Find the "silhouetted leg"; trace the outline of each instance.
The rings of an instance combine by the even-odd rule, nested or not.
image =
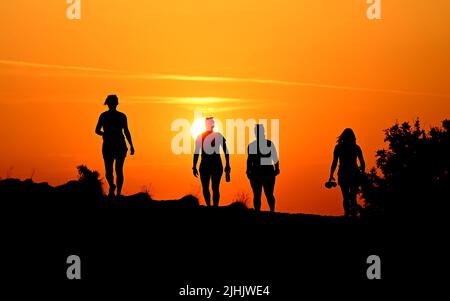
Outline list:
[[[220,199],[220,192],[219,187],[220,189],[220,183],[222,175],[222,171],[220,169],[220,172],[214,173],[212,176],[212,183],[213,199],[213,203],[214,207],[218,207]]]
[[[275,199],[274,195],[275,179],[276,179],[275,176],[268,176],[264,178],[263,182],[264,192],[266,196],[269,207],[271,212],[275,212]]]
[[[121,194],[122,189],[124,180],[123,169],[125,158],[126,157],[121,157],[116,159],[115,168],[117,180],[117,196],[120,196]]]
[[[349,186],[344,184],[341,184],[340,187],[342,192],[343,198],[343,204],[345,217],[349,217],[350,215],[350,209],[349,207],[350,203],[349,192]]]
[[[351,216],[354,218],[357,216],[357,200],[358,186],[356,185],[351,185],[349,188],[349,208]]]
[[[253,192],[254,197],[253,200],[255,211],[257,211],[259,212],[261,207],[261,203],[262,185],[261,180],[257,179],[251,179],[250,181]]]
[[[211,205],[211,202],[210,197],[211,199],[209,188],[210,179],[211,177],[209,173],[203,172],[201,170],[200,175],[200,177],[202,185],[202,189],[205,202],[208,207]]]
[[[105,156],[104,160],[105,166],[105,176],[107,181],[109,185],[109,192],[108,196],[112,197],[114,194],[116,186],[115,187],[114,180],[113,169],[114,159],[112,158],[106,158]]]

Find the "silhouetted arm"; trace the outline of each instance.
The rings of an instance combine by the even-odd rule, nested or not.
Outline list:
[[[334,151],[333,154],[333,159],[330,172],[330,176],[329,181],[334,180],[334,174],[337,167],[338,159],[338,146],[336,146]]]
[[[272,159],[274,163],[275,170],[275,174],[276,176],[280,174],[279,161],[278,153],[276,147],[272,141],[271,143],[271,153]]]
[[[193,169],[193,175],[196,177],[198,177],[197,163],[198,163],[200,151],[201,150],[202,142],[201,136],[198,136],[195,142],[195,147],[193,159],[193,166],[192,171]]]
[[[124,129],[124,133],[127,140],[130,146],[130,154],[133,155],[134,155],[134,151],[135,152],[132,140],[130,131],[129,130],[126,116],[125,115]]]
[[[100,136],[103,136],[104,134],[104,132],[102,130],[103,125],[103,121],[102,114],[99,118],[98,122],[96,126],[95,133]]]
[[[227,147],[226,140],[223,136],[222,138],[223,139],[223,143],[222,145],[225,156],[226,163],[225,172],[230,172],[231,170],[229,156],[229,152]]]
[[[247,153],[248,155],[247,160],[247,164],[246,173],[249,178],[250,176],[250,175],[252,168],[253,163],[250,152],[250,144],[247,148]]]
[[[360,169],[362,174],[366,173],[365,172],[365,162],[363,156],[362,151],[360,147],[358,147],[358,154],[357,154],[360,164]]]
[[[248,155],[247,162],[247,169],[246,171],[248,179],[251,180],[254,175],[255,171],[255,166],[257,166],[258,157],[257,152],[257,141],[254,141],[248,145],[247,151]]]
[[[193,169],[196,169],[197,167],[198,160],[199,158],[199,154],[194,153],[193,162]]]

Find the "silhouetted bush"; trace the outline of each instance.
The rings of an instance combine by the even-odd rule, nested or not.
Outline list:
[[[152,185],[150,182],[150,184],[142,186],[142,188],[141,192],[147,195],[150,200],[154,199],[153,198],[152,193]]]
[[[366,176],[362,188],[362,197],[365,203],[365,214],[378,214],[384,211],[385,205],[400,210],[418,209],[422,211],[434,209],[450,199],[449,189],[450,185],[449,171],[450,167],[450,120],[444,120],[441,127],[434,127],[427,132],[421,128],[420,122],[418,119],[412,126],[407,122],[396,124],[390,128],[385,130],[385,140],[388,144],[388,148],[377,151],[376,155],[377,161],[377,167],[381,174],[377,175],[377,170],[373,169]]]
[[[250,200],[249,194],[245,192],[241,192],[236,194],[232,204],[229,206],[237,208],[242,208],[246,209],[248,208],[248,204]]]
[[[66,204],[66,205],[70,204],[76,206],[90,206],[94,205],[94,202],[99,201],[103,198],[102,182],[99,178],[99,173],[96,171],[91,171],[86,165],[81,165],[77,167],[79,176],[78,180],[74,181],[70,181],[62,185],[55,187],[56,198],[59,200],[60,205]]]

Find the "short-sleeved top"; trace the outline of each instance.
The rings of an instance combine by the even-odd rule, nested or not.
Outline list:
[[[258,145],[257,139],[248,145],[248,162],[247,166],[250,172],[257,174],[257,173],[268,174],[273,173],[274,169],[274,164],[277,164],[279,160],[277,150],[274,143],[272,141],[264,139],[259,141],[261,142]]]
[[[120,112],[116,111],[106,111],[100,115],[99,122],[102,125],[104,133],[103,136],[104,147],[123,148],[127,149],[125,139],[123,132],[123,130],[127,125],[127,119],[126,115]]]
[[[203,164],[208,163],[221,163],[220,148],[224,149],[225,140],[224,136],[220,133],[216,132],[205,132],[198,136],[195,142],[195,154],[201,154],[202,162]]]

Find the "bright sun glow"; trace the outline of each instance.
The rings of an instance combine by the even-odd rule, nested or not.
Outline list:
[[[201,134],[206,131],[205,122],[205,118],[197,118],[193,123],[191,127],[191,134],[194,139],[195,139]],[[215,126],[213,130],[214,132],[218,132],[218,130],[217,125]]]

